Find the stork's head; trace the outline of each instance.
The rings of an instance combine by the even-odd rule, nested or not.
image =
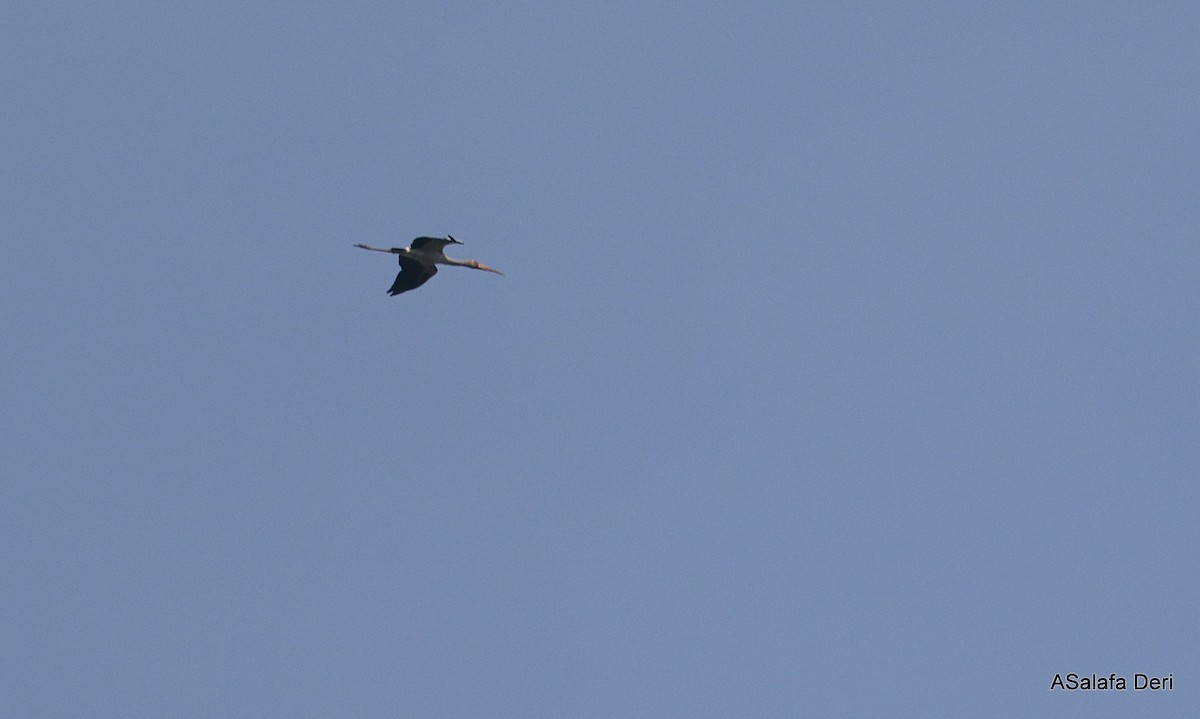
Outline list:
[[[475,260],[469,260],[467,266],[477,269],[491,272],[503,275],[503,273],[482,263]]]

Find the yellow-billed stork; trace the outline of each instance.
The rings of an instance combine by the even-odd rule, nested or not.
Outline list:
[[[467,267],[492,272],[498,274],[504,274],[475,260],[460,260],[447,257],[443,249],[450,244],[464,244],[451,236],[443,238],[429,237],[419,237],[414,239],[408,248],[380,248],[357,243],[353,246],[368,250],[397,254],[401,270],[387,294],[393,296],[420,287],[437,273],[437,264]]]

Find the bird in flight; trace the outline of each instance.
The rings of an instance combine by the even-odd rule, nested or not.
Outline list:
[[[447,257],[444,253],[444,248],[450,244],[464,244],[451,236],[445,238],[421,237],[414,239],[409,247],[401,248],[380,248],[357,243],[353,246],[368,250],[397,254],[401,270],[387,294],[393,296],[420,287],[437,273],[437,264],[467,267],[492,272],[498,274],[504,274],[475,260],[460,260]]]

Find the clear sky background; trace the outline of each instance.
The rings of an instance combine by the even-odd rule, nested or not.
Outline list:
[[[0,6],[0,334],[0,715],[16,717],[646,717],[947,716],[1181,717],[1200,708],[1200,335],[1200,9],[1188,3],[616,3],[7,2]],[[507,276],[448,267],[421,290],[389,299],[395,258],[352,248],[451,233],[466,243],[449,254],[482,260]],[[1174,674],[1174,692],[1050,693],[1054,673]]]

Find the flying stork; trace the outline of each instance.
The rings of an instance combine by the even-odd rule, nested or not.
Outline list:
[[[393,296],[420,287],[437,273],[437,264],[461,266],[492,272],[498,274],[502,273],[475,260],[460,260],[447,257],[444,253],[444,248],[450,244],[464,244],[451,236],[443,238],[427,237],[419,237],[414,239],[409,247],[401,248],[380,248],[357,243],[353,246],[368,250],[397,254],[401,270],[387,294]]]

